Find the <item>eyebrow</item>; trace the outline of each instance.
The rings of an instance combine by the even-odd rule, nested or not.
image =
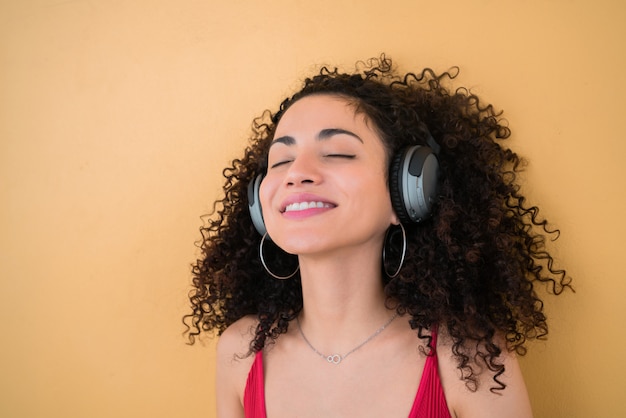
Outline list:
[[[338,128],[329,128],[325,129],[322,129],[318,134],[316,138],[319,141],[327,140],[334,136],[344,134],[342,135],[347,135],[357,139],[359,142],[363,143],[363,140],[356,134],[350,131],[344,129]],[[290,136],[283,136],[274,139],[270,145],[270,147],[276,143],[281,143],[285,145],[293,145],[296,141],[294,137]]]

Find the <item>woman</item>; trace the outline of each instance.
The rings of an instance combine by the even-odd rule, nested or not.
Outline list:
[[[542,303],[533,289],[537,282],[548,282],[556,295],[569,286],[564,271],[554,270],[541,233],[553,234],[537,216],[537,207],[527,205],[514,179],[521,158],[498,143],[510,134],[493,109],[465,90],[448,91],[441,82],[455,75],[424,70],[421,74],[396,75],[389,59],[381,56],[351,75],[325,69],[305,82],[303,89],[282,103],[279,110],[256,121],[252,140],[241,159],[225,170],[225,194],[208,226],[202,229],[204,258],[194,266],[194,289],[190,297],[193,313],[187,316],[191,343],[203,330],[220,333],[217,356],[218,417],[527,417],[533,415],[515,354],[524,354],[527,340],[548,334]]]

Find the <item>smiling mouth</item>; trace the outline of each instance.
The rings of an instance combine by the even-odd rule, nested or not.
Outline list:
[[[305,210],[319,208],[331,208],[335,206],[329,203],[318,201],[311,201],[309,202],[300,202],[294,203],[287,205],[283,213],[288,212],[302,211]]]

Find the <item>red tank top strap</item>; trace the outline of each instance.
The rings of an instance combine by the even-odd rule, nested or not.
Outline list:
[[[438,361],[436,352],[437,340],[437,330],[435,326],[432,331],[431,352],[427,357],[418,390],[408,418],[451,418],[439,376],[438,369]],[[248,376],[244,393],[244,410],[246,418],[266,418],[266,413],[264,387],[264,375],[262,351],[259,351],[256,355]]]
[[[245,418],[266,418],[266,414],[264,388],[264,375],[262,351],[258,351],[255,358],[249,373],[244,391],[244,400],[243,398]]]
[[[451,418],[450,412],[446,402],[438,371],[438,361],[436,349],[437,345],[437,327],[433,326],[431,334],[431,351],[427,357],[425,363],[422,376],[413,406],[409,414],[409,418]]]

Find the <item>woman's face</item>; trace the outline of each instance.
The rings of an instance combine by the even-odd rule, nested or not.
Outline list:
[[[386,230],[391,223],[398,224],[397,218],[392,210],[387,183],[387,159],[381,139],[363,114],[356,114],[353,107],[343,98],[330,95],[315,95],[303,98],[294,103],[284,114],[277,126],[273,142],[269,151],[267,173],[261,184],[260,197],[265,224],[272,240],[287,252],[300,255],[315,254],[353,248],[358,249],[369,245],[379,250]]]

